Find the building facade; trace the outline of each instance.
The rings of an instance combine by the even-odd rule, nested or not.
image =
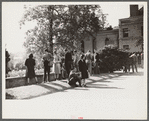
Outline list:
[[[141,44],[140,46],[136,46],[137,41],[141,39],[143,40],[143,9],[142,7],[139,11],[138,9],[138,5],[130,5],[130,17],[128,18],[120,19],[119,22],[119,48],[122,49],[128,50],[130,52],[141,52],[143,48],[142,48]]]
[[[86,38],[84,41],[84,50],[85,54],[89,49],[92,53],[93,51],[94,50],[98,51],[100,50],[106,45],[113,45],[117,47],[119,46],[118,40],[119,36],[118,38],[119,34],[119,30],[117,29],[113,29],[115,30],[100,30],[97,34],[95,38],[97,39],[94,40],[91,36]]]
[[[130,16],[129,18],[119,19],[119,25],[118,29],[108,30],[100,30],[96,35],[96,36],[94,35],[96,39],[94,39],[90,36],[91,37],[86,37],[86,39],[84,39],[82,43],[83,47],[83,52],[88,52],[86,51],[91,50],[92,53],[95,48],[95,50],[99,50],[101,49],[106,45],[112,45],[116,46],[120,49],[127,50],[130,52],[142,52],[143,48],[143,46],[136,46],[136,42],[141,39],[143,40],[143,9],[142,7],[139,11],[138,6],[139,5],[130,5]]]

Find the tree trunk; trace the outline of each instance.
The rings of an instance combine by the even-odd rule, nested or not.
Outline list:
[[[53,55],[53,33],[52,29],[53,23],[53,11],[52,6],[49,6],[48,8],[49,12],[50,26],[50,36],[49,41],[50,47],[49,45],[50,48],[49,49],[51,54]],[[50,14],[51,14],[51,15],[50,16]]]

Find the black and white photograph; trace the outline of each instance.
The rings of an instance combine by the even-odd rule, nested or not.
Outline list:
[[[130,2],[72,2],[29,2],[2,2],[2,88],[2,119],[74,119],[121,120],[147,120],[147,76],[148,72],[147,61],[147,54],[148,50],[147,43],[147,34],[148,36],[147,25],[148,9],[147,2],[136,1]]]

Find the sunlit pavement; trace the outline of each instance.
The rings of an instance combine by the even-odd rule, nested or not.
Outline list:
[[[6,104],[10,107],[8,111],[14,112],[9,114],[9,117],[31,119],[29,118],[38,119],[146,119],[147,117],[147,92],[146,94],[147,88],[147,80],[145,80],[143,73],[143,69],[139,69],[139,73],[135,73],[125,74],[121,72],[117,72],[109,74],[104,74],[91,76],[87,81],[87,87],[78,87],[74,88],[66,87],[67,83],[63,82],[56,82],[59,83],[63,83],[63,86],[56,85],[61,91],[56,90],[55,93],[47,93],[40,95],[30,98],[26,100],[22,100],[17,103],[16,102],[12,105]],[[48,83],[47,86],[43,86],[37,85],[40,87],[44,87],[46,91],[49,87]],[[55,87],[51,88],[54,90]],[[15,113],[14,110],[14,105],[15,107]],[[35,85],[30,85],[33,86]],[[32,90],[35,91],[37,90]]]

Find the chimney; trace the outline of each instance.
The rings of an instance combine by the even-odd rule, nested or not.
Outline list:
[[[139,15],[138,6],[139,5],[130,5],[130,17]]]

